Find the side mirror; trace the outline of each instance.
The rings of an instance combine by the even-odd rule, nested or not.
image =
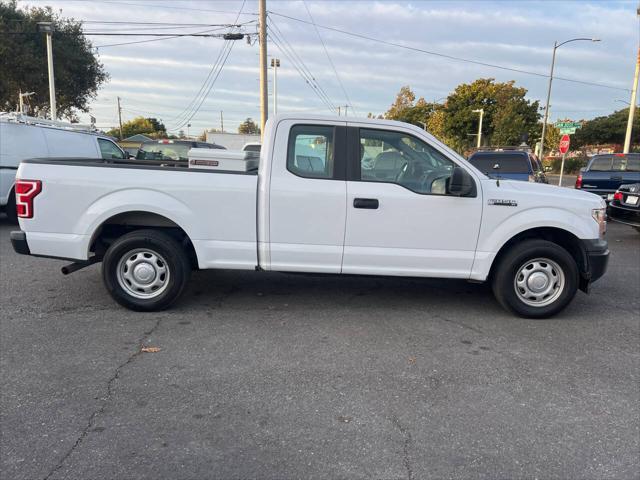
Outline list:
[[[449,187],[449,193],[458,196],[476,196],[476,187],[475,182],[470,174],[462,167],[456,166],[453,170],[450,180]]]

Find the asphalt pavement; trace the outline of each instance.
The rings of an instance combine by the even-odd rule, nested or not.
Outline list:
[[[171,310],[160,313],[137,314],[115,305],[102,286],[98,264],[65,277],[59,271],[64,262],[16,255],[9,246],[8,233],[13,228],[0,218],[0,364],[1,370],[0,465],[1,479],[395,478],[403,479],[482,478],[632,479],[640,472],[640,234],[629,227],[610,223],[608,236],[612,253],[609,270],[588,295],[580,292],[567,310],[553,319],[538,321],[515,318],[500,308],[486,286],[457,281],[359,277],[337,277],[229,271],[195,272],[186,296]]]

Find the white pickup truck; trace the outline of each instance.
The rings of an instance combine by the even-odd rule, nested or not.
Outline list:
[[[597,195],[548,185],[488,178],[441,142],[416,126],[392,121],[287,115],[268,120],[258,169],[244,172],[197,168],[129,160],[35,159],[22,161],[17,174],[16,193],[20,230],[10,235],[17,253],[74,260],[62,270],[65,274],[101,260],[104,285],[118,303],[135,310],[158,310],[168,307],[182,294],[192,269],[239,269],[268,271],[454,278],[478,282],[490,281],[499,303],[520,316],[535,318],[551,316],[565,307],[580,289],[588,293],[590,284],[604,274],[608,261],[605,204]]]

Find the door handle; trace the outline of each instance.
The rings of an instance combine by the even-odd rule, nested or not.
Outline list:
[[[379,205],[378,199],[362,198],[355,198],[353,202],[354,208],[367,209],[378,209]]]

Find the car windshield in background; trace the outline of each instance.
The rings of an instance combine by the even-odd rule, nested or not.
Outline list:
[[[188,152],[192,147],[191,143],[150,143],[148,144],[143,144],[137,154],[136,158],[140,160],[159,160],[188,161]]]
[[[636,172],[640,171],[640,154],[607,154],[605,155],[596,155],[593,159],[589,168],[590,171],[631,171]]]
[[[506,154],[479,154],[473,155],[470,159],[471,164],[484,173],[492,174],[501,173],[519,173],[528,174],[530,171],[526,155],[516,154]],[[493,168],[495,165],[499,165],[499,170]]]

